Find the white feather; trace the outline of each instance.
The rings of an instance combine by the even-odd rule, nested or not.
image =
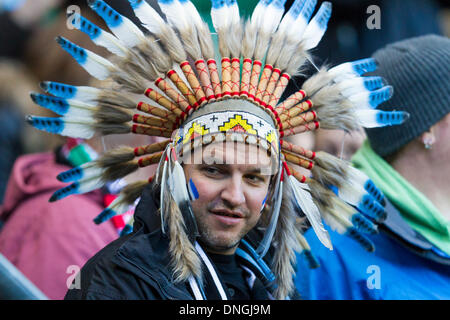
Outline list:
[[[88,50],[85,50],[86,54],[87,54],[87,58],[84,63],[80,64],[89,74],[96,78],[100,80],[104,80],[108,78],[111,74],[111,70],[115,69],[115,66],[111,62],[104,58]]]
[[[63,117],[62,120],[64,120],[64,126],[63,130],[59,133],[60,135],[75,138],[89,139],[93,137],[95,133],[95,131],[92,125],[96,122],[92,121],[94,120],[90,121],[84,119],[74,118],[67,118]]]
[[[155,9],[151,6],[145,1],[141,1],[138,6],[134,7],[134,11],[136,15],[143,24],[146,29],[155,34],[161,34],[161,25],[165,25],[165,22]]]
[[[328,22],[329,16],[331,13],[331,2],[324,2],[319,9],[318,13],[316,14],[306,28],[303,36],[304,40],[304,44],[306,51],[316,47],[322,38],[325,33],[327,29],[327,24],[320,24],[319,22],[320,20]]]
[[[322,243],[326,247],[331,250],[333,248],[330,237],[328,233],[325,229],[322,223],[322,218],[318,208],[314,203],[311,195],[309,192],[309,185],[301,183],[292,176],[289,176],[289,182],[290,182],[295,195],[295,198],[298,202],[298,204],[307,217],[313,228],[318,238]]]
[[[73,98],[75,100],[76,100],[87,103],[95,101],[99,98],[99,94],[103,91],[99,89],[94,87],[84,86],[79,86],[75,88],[77,89],[77,91]]]
[[[186,30],[190,27],[185,17],[186,13],[184,12],[184,8],[178,0],[174,0],[170,3],[159,2],[159,5],[162,11],[165,15],[170,25],[180,30]]]

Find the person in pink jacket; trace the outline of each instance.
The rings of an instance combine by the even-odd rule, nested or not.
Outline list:
[[[0,233],[0,252],[13,264],[50,299],[62,299],[67,291],[76,274],[89,258],[109,243],[118,238],[118,232],[112,222],[99,225],[94,224],[93,220],[104,208],[104,194],[99,190],[83,195],[78,195],[53,203],[47,202],[52,194],[65,185],[54,178],[61,172],[71,168],[53,152],[25,155],[17,159],[13,168],[6,191],[4,202],[0,207],[0,219],[3,223]]]

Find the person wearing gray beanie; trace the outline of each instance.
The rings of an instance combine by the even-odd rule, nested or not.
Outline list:
[[[400,126],[394,126],[387,128],[375,128],[366,130],[371,147],[380,157],[386,157],[393,154],[408,143],[428,130],[450,112],[450,38],[436,35],[426,35],[397,42],[389,45],[377,51],[372,55],[378,64],[378,68],[373,74],[384,78],[388,83],[394,87],[394,96],[377,108],[388,111],[397,110],[404,110],[410,114],[410,119]]]
[[[386,201],[386,221],[377,224],[379,233],[368,237],[375,245],[375,253],[368,253],[353,245],[350,237],[331,232],[332,243],[339,243],[332,252],[318,249],[321,244],[307,232],[306,237],[320,265],[318,269],[308,270],[300,259],[298,268],[303,272],[297,275],[296,287],[304,299],[450,299],[450,207],[450,74],[450,39],[442,36],[428,35],[396,42],[376,51],[373,56],[379,67],[370,75],[381,76],[394,90],[393,97],[376,108],[385,111],[401,110],[409,112],[410,118],[400,126],[385,127],[381,129],[366,129],[367,139],[351,160],[353,165],[366,174],[383,193]]]

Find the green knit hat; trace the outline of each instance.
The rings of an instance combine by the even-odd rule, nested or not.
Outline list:
[[[393,43],[375,52],[373,57],[379,65],[377,70],[373,74],[385,78],[388,83],[394,87],[394,94],[392,98],[377,108],[385,111],[399,110],[407,111],[410,115],[410,119],[400,126],[366,129],[371,148],[382,158],[392,154],[411,141],[426,131],[450,112],[450,38],[436,35],[427,35]]]

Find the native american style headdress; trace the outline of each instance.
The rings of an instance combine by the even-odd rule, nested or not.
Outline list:
[[[269,213],[265,225],[260,226],[265,232],[257,248],[249,247],[249,251],[260,263],[271,245],[276,248],[268,273],[274,277],[274,297],[285,298],[293,288],[292,275],[296,249],[306,255],[313,267],[316,263],[297,223],[299,217],[306,218],[323,244],[331,249],[332,245],[321,218],[336,232],[348,234],[370,251],[375,247],[364,234],[377,232],[376,222],[384,218],[384,197],[368,177],[342,160],[323,152],[314,152],[286,141],[286,137],[321,128],[351,131],[364,127],[376,127],[401,124],[409,115],[401,111],[387,112],[376,110],[377,106],[391,97],[394,90],[378,77],[363,77],[364,73],[375,70],[377,64],[371,58],[342,64],[331,68],[323,67],[305,81],[302,88],[281,102],[281,97],[291,77],[298,75],[311,59],[309,50],[315,48],[325,32],[331,13],[331,4],[325,1],[311,20],[317,0],[296,0],[284,15],[285,0],[260,0],[248,21],[241,19],[237,2],[233,0],[212,1],[212,20],[218,39],[221,64],[217,64],[212,33],[189,0],[160,0],[159,4],[165,20],[144,0],[129,0],[146,33],[101,0],[88,0],[90,7],[103,18],[112,33],[106,32],[76,13],[72,15],[74,26],[89,35],[96,44],[109,50],[113,55],[109,60],[59,37],[56,41],[92,76],[111,85],[100,88],[45,82],[40,86],[52,96],[33,93],[31,98],[39,105],[52,110],[62,116],[57,118],[28,117],[28,122],[36,128],[65,136],[88,139],[96,135],[131,133],[168,138],[161,142],[136,148],[124,147],[108,151],[98,159],[60,174],[58,180],[72,183],[53,194],[51,202],[73,194],[86,193],[149,165],[159,164],[156,176],[125,187],[117,199],[95,219],[98,224],[126,211],[140,196],[145,186],[153,182],[161,188],[161,223],[162,231],[169,234],[176,281],[189,281],[197,298],[201,290],[201,260],[207,259],[196,241],[197,230],[190,203],[198,197],[194,182],[185,180],[180,158],[193,148],[219,142],[230,141],[252,144],[265,149],[275,161],[273,179],[265,206]],[[310,170],[310,176],[300,174],[297,166]]]

